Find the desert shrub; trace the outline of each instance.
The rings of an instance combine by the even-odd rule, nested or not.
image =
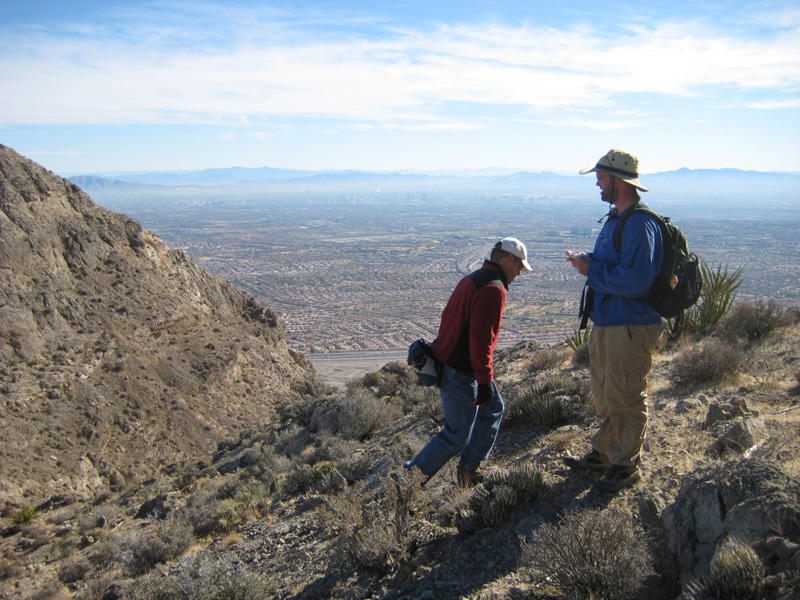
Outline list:
[[[223,508],[222,502],[217,498],[216,487],[207,487],[196,491],[187,498],[186,504],[185,508],[181,511],[185,519],[191,526],[196,535],[201,536],[213,533],[218,529],[217,523],[219,514]]]
[[[558,347],[551,347],[547,348],[543,348],[534,352],[529,359],[529,369],[531,373],[535,373],[557,368],[562,365],[565,359],[565,349]]]
[[[710,576],[691,581],[682,595],[686,600],[762,600],[765,596],[765,583],[766,569],[756,553],[749,545],[735,538],[727,538],[716,548],[710,564]]]
[[[13,523],[17,525],[20,525],[28,523],[36,517],[37,513],[35,507],[31,504],[24,504],[19,510],[12,514],[11,518]]]
[[[281,478],[279,485],[281,492],[291,496],[298,495],[309,492],[328,493],[339,489],[346,484],[346,479],[337,469],[335,464],[330,461],[321,461],[313,465],[305,463],[298,464]]]
[[[192,527],[183,515],[173,512],[164,519],[156,523],[155,532],[149,533],[131,534],[123,543],[123,562],[128,573],[135,575],[140,575],[148,571],[158,564],[177,558],[194,542]]]
[[[718,265],[715,271],[705,263],[701,261],[701,271],[703,279],[703,286],[699,301],[696,305],[685,311],[683,317],[680,322],[672,321],[668,322],[668,330],[672,336],[676,337],[682,333],[692,334],[705,332],[719,323],[725,316],[733,305],[737,291],[741,284],[742,270],[729,271],[727,266]]]
[[[337,550],[345,555],[357,569],[387,574],[395,572],[409,557],[410,550],[415,541],[412,515],[431,502],[423,487],[424,477],[416,468],[382,479],[381,490],[359,492],[348,486],[337,495],[329,497],[326,505],[320,509],[321,520],[326,528],[336,535]]]
[[[336,469],[348,484],[352,484],[363,478],[370,473],[371,465],[371,460],[368,454],[362,452],[341,457],[334,462]]]
[[[369,438],[376,432],[400,418],[401,412],[399,408],[376,397],[365,390],[358,390],[353,393],[340,396],[334,400],[336,404],[335,423],[337,433],[346,439],[363,441]]]
[[[743,350],[722,340],[714,338],[709,338],[697,344],[688,347],[675,357],[670,368],[669,377],[675,383],[681,385],[687,385],[717,383],[736,374],[744,358]]]
[[[275,489],[278,474],[286,471],[290,466],[290,461],[287,457],[277,454],[273,446],[267,444],[263,444],[253,451],[250,456],[251,460],[247,467],[247,471],[250,476],[264,483],[270,489]]]
[[[542,471],[530,463],[519,463],[506,470],[491,471],[483,482],[472,489],[468,498],[466,506],[459,508],[456,512],[455,524],[460,533],[467,535],[485,527],[497,527],[503,524],[512,510],[524,505],[548,497],[551,488],[545,481]]]
[[[275,597],[276,585],[265,577],[255,572],[248,570],[240,564],[234,565],[222,560],[216,560],[204,555],[195,555],[181,560],[168,578],[157,572],[152,572],[134,581],[129,588],[126,597],[132,600],[258,600]]]
[[[59,570],[59,580],[65,584],[74,583],[83,580],[91,569],[91,565],[87,559],[82,557],[76,557],[64,561]]]
[[[418,409],[429,411],[429,408],[432,404],[439,405],[439,396],[438,389],[433,386],[428,387],[420,385],[416,383],[412,383],[402,387],[398,392],[404,412],[412,412]]]
[[[558,525],[545,524],[534,532],[532,541],[524,552],[524,559],[538,580],[550,579],[566,597],[578,600],[601,598],[605,600],[629,600],[634,598],[646,579],[653,574],[651,552],[646,538],[636,525],[633,515],[627,510],[620,508],[610,508],[602,511],[585,510],[567,514]]]
[[[762,299],[755,302],[743,302],[735,304],[726,317],[720,324],[716,332],[717,336],[732,342],[740,340],[753,341],[765,338],[777,328],[790,324],[791,320],[789,313],[782,308],[776,300],[772,299],[766,302]]]

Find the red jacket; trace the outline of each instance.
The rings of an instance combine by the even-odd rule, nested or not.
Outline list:
[[[487,260],[482,267],[462,279],[453,292],[442,314],[438,335],[431,345],[431,349],[438,360],[462,372],[473,375],[478,383],[489,383],[493,378],[493,355],[497,342],[506,300],[508,286],[503,271],[497,264]]]

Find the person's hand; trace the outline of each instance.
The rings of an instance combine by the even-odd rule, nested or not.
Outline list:
[[[581,275],[587,276],[589,267],[593,262],[583,253],[570,251],[566,251],[566,258],[574,268],[576,268]]]
[[[493,391],[491,383],[486,383],[482,384],[478,384],[477,396],[471,405],[476,405],[482,408],[486,406],[492,398],[493,394]]]

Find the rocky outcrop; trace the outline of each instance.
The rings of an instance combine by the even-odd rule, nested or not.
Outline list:
[[[770,574],[800,571],[800,507],[800,482],[786,475],[777,464],[762,460],[743,459],[692,473],[684,483],[674,503],[664,510],[663,516],[669,549],[676,562],[682,585],[708,576],[712,557],[718,546],[727,539],[734,539],[752,546]]]
[[[38,502],[57,492],[86,497],[145,478],[164,465],[204,456],[223,438],[238,437],[241,432],[267,426],[277,406],[323,387],[308,361],[287,349],[283,323],[273,311],[257,304],[251,296],[202,270],[182,252],[174,251],[136,221],[98,206],[76,185],[57,176],[6,147],[0,146],[0,461],[0,503]]]

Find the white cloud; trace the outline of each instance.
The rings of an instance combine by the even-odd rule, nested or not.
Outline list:
[[[725,90],[791,93],[800,88],[800,30],[787,28],[763,38],[742,39],[712,29],[698,21],[673,22],[625,29],[578,25],[569,29],[525,26],[479,25],[442,26],[430,31],[374,27],[368,36],[357,21],[345,29],[321,29],[316,22],[288,20],[285,14],[251,12],[237,16],[221,10],[194,17],[190,28],[167,13],[129,15],[133,23],[74,27],[62,30],[0,31],[0,80],[5,83],[0,103],[0,120],[6,124],[102,123],[183,123],[238,124],[275,117],[327,118],[424,130],[480,129],[481,119],[470,116],[470,105],[479,106],[481,113],[508,106],[528,115],[566,109],[598,110],[605,115],[623,105],[625,94],[647,94],[659,97],[713,96]],[[572,125],[597,127],[596,118],[570,119]],[[447,113],[455,103],[462,107],[457,119]],[[786,13],[783,22],[797,22],[797,12]],[[603,127],[623,126],[612,118]]]

